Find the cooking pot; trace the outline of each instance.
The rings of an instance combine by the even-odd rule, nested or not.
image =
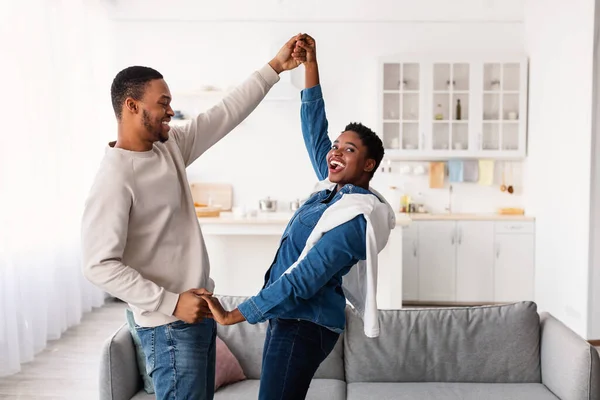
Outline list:
[[[270,197],[265,198],[267,199],[263,199],[259,200],[259,209],[260,211],[273,212],[277,210],[277,201],[275,200],[270,199]]]

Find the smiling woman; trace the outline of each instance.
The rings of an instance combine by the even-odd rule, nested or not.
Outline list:
[[[338,183],[338,190],[342,188],[345,184],[352,184],[367,189],[369,182],[373,175],[383,155],[383,147],[377,145],[377,137],[370,129],[359,123],[351,123],[346,126],[344,131],[334,142],[327,158],[329,167],[329,180],[333,183]]]
[[[66,2],[51,2],[44,0],[31,0],[24,2],[0,2],[0,39],[3,45],[0,75],[3,79],[0,105],[6,116],[0,135],[0,326],[0,376],[19,372],[21,363],[29,361],[46,347],[47,340],[58,339],[68,327],[79,323],[82,313],[103,304],[104,294],[82,278],[79,251],[79,221],[85,197],[98,161],[102,156],[114,120],[107,100],[106,89],[110,84],[112,67],[110,62],[113,49],[108,5],[112,2],[100,0],[73,0]]]
[[[373,131],[359,123],[350,123],[332,144],[328,136],[328,126],[316,62],[315,41],[308,35],[295,43],[306,50],[305,77],[307,88],[301,92],[301,119],[302,133],[311,163],[318,178],[327,188],[313,193],[291,218],[280,240],[275,259],[265,274],[264,287],[258,294],[241,303],[234,310],[226,311],[215,297],[204,295],[214,319],[221,324],[230,325],[246,321],[253,324],[269,320],[264,347],[259,399],[283,398],[293,400],[304,399],[316,370],[333,349],[345,327],[345,309],[348,301],[364,319],[364,334],[370,337],[379,336],[379,324],[377,314],[377,273],[378,255],[386,245],[395,223],[394,211],[381,195],[369,187],[369,183],[384,155],[383,143]]]

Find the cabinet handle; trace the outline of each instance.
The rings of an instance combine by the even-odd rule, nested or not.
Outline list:
[[[417,255],[417,248],[416,243],[413,243],[413,255],[416,259]]]
[[[500,246],[497,246],[496,253],[496,257],[498,260],[500,253]]]
[[[455,243],[455,232],[453,232],[451,236],[451,244],[454,245]]]
[[[462,243],[462,229],[460,228],[458,228],[458,244],[461,245]]]

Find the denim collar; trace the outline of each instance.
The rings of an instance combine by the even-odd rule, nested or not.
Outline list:
[[[328,203],[339,193],[340,195],[347,194],[355,193],[362,194],[373,194],[370,191],[352,184],[345,184],[342,188],[338,193],[336,190],[337,186],[333,186],[333,190],[329,189],[326,189],[319,193],[319,201],[322,203]]]

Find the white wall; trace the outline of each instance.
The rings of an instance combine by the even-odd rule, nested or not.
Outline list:
[[[588,290],[589,256],[592,82],[594,14],[594,0],[563,1],[559,0],[527,0],[525,8],[525,30],[526,46],[530,59],[529,116],[527,172],[525,204],[536,219],[536,298],[539,308],[550,312],[584,337],[588,334]]]
[[[594,42],[594,86],[592,114],[592,164],[591,181],[590,234],[590,278],[589,289],[590,301],[588,313],[589,322],[588,333],[588,338],[597,340],[600,339],[600,6],[600,1],[596,0]]]
[[[396,1],[369,2],[365,1],[319,3],[318,14],[305,2],[270,1],[252,2],[255,7],[249,9],[245,2],[231,1],[210,4],[185,1],[174,2],[159,18],[147,2],[128,1],[119,3],[117,35],[129,44],[118,47],[118,67],[139,64],[153,66],[163,73],[175,96],[174,105],[186,111],[199,111],[208,106],[209,100],[185,98],[182,93],[209,84],[228,86],[239,81],[271,58],[275,49],[296,32],[307,31],[317,38],[322,80],[332,136],[337,135],[349,121],[360,121],[376,129],[377,79],[377,57],[396,53],[454,51],[524,51],[522,16],[522,1],[486,1],[464,0],[450,4],[441,0],[420,2]],[[234,203],[256,207],[257,200],[268,195],[284,203],[307,194],[315,179],[301,139],[298,101],[283,102],[263,102],[243,124],[188,169],[189,180],[231,182],[234,186]],[[500,206],[521,206],[521,195],[508,198],[498,190],[465,184],[456,191],[457,204],[463,204],[465,211],[494,211]],[[410,178],[415,192],[426,192],[434,210],[443,210],[447,196],[446,190],[429,191],[426,178]],[[387,177],[378,177],[378,181],[387,182]],[[521,170],[517,165],[515,175]],[[479,209],[469,210],[470,205]]]
[[[167,8],[162,0],[117,0],[119,5],[114,16],[119,19],[142,20],[232,21],[349,21],[390,21],[403,22],[428,21],[503,22],[512,21],[523,22],[523,0],[453,0],[452,2],[440,0],[377,0],[368,1],[362,0],[305,0],[301,1],[287,0],[222,0],[213,2],[193,0],[170,0]]]
[[[495,213],[499,208],[508,207],[524,207],[524,185],[521,162],[495,162],[494,179],[494,186],[480,186],[475,183],[451,183],[447,181],[442,189],[429,189],[429,175],[420,176],[410,175],[403,175],[399,173],[401,166],[411,166],[413,170],[417,166],[422,166],[428,169],[428,162],[395,162],[391,164],[392,172],[387,172],[388,165],[384,162],[385,172],[378,171],[372,182],[372,186],[379,190],[390,200],[393,196],[387,196],[389,186],[396,186],[398,191],[409,194],[415,202],[425,204],[429,212],[436,213],[445,212],[450,202],[454,213]],[[503,170],[505,170],[505,183],[513,186],[515,190],[513,194],[500,191]],[[453,187],[451,200],[449,186]]]

